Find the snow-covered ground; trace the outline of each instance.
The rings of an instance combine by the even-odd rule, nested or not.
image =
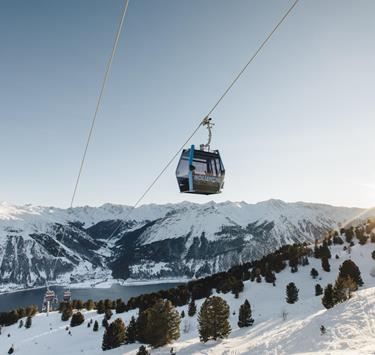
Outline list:
[[[364,246],[357,245],[353,247],[350,255],[340,246],[331,247],[332,258],[330,260],[331,272],[323,272],[320,261],[310,257],[310,265],[300,268],[297,273],[292,274],[288,268],[277,275],[276,287],[266,283],[246,282],[244,291],[237,300],[232,294],[220,295],[230,304],[232,332],[228,338],[217,342],[211,341],[205,344],[199,341],[197,326],[197,316],[187,317],[187,306],[179,307],[179,311],[185,310],[186,316],[181,323],[181,338],[175,343],[163,348],[152,350],[152,354],[168,354],[171,346],[180,354],[304,354],[313,353],[336,354],[375,354],[375,278],[369,274],[375,266],[375,261],[371,257],[371,253],[375,248],[375,244],[368,243]],[[17,354],[27,355],[62,354],[102,354],[101,345],[104,328],[100,326],[99,332],[93,332],[92,328],[87,328],[87,323],[91,318],[98,319],[100,325],[103,316],[91,311],[85,313],[86,320],[83,325],[71,329],[72,336],[64,329],[69,322],[62,322],[60,313],[51,313],[49,317],[44,314],[40,314],[33,318],[33,324],[30,329],[20,328],[16,324],[3,330],[0,339],[0,354],[5,354],[13,343]],[[336,279],[339,266],[348,258],[352,259],[360,268],[365,285],[348,301],[328,310],[321,305],[321,296],[316,297],[314,287],[317,282],[323,287]],[[252,327],[239,329],[237,325],[238,309],[246,298],[250,301],[255,321]],[[290,282],[294,282],[299,289],[299,301],[291,306],[285,302],[285,286]],[[109,355],[134,354],[141,344],[132,344],[105,352]],[[118,315],[114,314],[113,319],[119,316],[128,324],[130,317],[137,314],[136,310]],[[311,278],[310,271],[313,266],[318,270],[319,276],[315,281]],[[322,336],[320,330],[322,324],[328,331]],[[198,310],[204,300],[197,301]],[[283,320],[282,314],[287,312],[287,319]],[[335,259],[335,254],[339,255],[339,259]]]

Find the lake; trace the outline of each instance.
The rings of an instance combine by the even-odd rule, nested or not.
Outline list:
[[[72,299],[80,299],[84,301],[88,299],[92,299],[95,301],[108,298],[108,299],[115,300],[121,298],[126,302],[129,298],[143,294],[155,292],[166,289],[172,288],[182,284],[183,283],[161,283],[159,284],[124,286],[115,284],[108,288],[83,288],[71,289],[72,295]],[[28,290],[4,294],[0,294],[0,312],[4,311],[8,311],[15,308],[29,306],[27,305],[35,304],[41,309],[43,299],[46,289],[44,288]],[[63,292],[66,288],[55,286],[51,287],[56,293],[59,299],[62,300]]]

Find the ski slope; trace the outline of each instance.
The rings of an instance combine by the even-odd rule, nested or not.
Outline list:
[[[177,342],[166,347],[152,350],[152,354],[168,354],[171,346],[180,354],[311,354],[315,353],[334,354],[374,354],[375,348],[375,278],[369,274],[375,266],[375,261],[371,257],[371,253],[375,248],[375,244],[368,242],[365,246],[355,245],[350,255],[340,246],[331,247],[332,258],[330,260],[331,272],[323,272],[320,260],[309,258],[310,265],[299,268],[299,272],[292,274],[287,268],[277,275],[276,287],[267,283],[245,282],[245,288],[238,300],[231,294],[219,295],[227,300],[231,309],[230,319],[232,331],[228,339],[217,341],[210,341],[204,344],[199,341],[197,326],[197,316],[187,317],[187,306],[179,307],[179,311],[185,310],[186,316],[181,323],[181,337]],[[15,346],[16,354],[25,355],[102,354],[101,345],[104,329],[101,325],[98,332],[93,332],[92,327],[87,329],[87,322],[91,319],[97,319],[100,325],[103,315],[98,315],[95,311],[85,312],[85,324],[71,329],[72,336],[64,329],[69,322],[62,322],[58,313],[51,313],[48,318],[44,313],[33,317],[33,324],[30,329],[20,328],[16,325],[5,328],[0,336],[0,354],[5,354],[11,345]],[[350,300],[327,311],[321,304],[321,296],[316,297],[314,287],[317,282],[323,287],[336,279],[339,267],[343,261],[350,258],[359,266],[365,284]],[[252,327],[239,329],[237,325],[238,309],[246,298],[250,301],[255,322]],[[285,302],[285,286],[290,282],[294,282],[299,289],[299,301],[291,306]],[[105,352],[107,355],[135,354],[140,344],[136,343]],[[118,315],[114,314],[112,320],[119,316],[128,324],[130,317],[137,314],[136,310]],[[313,266],[318,270],[320,276],[314,281],[310,275],[310,271]],[[328,331],[322,336],[320,330],[322,324]],[[204,300],[196,301],[198,310]],[[282,316],[283,312],[288,314],[285,321]],[[335,254],[339,255],[339,259],[335,259]]]

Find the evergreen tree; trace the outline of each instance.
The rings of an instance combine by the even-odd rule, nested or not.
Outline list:
[[[294,273],[298,271],[298,257],[296,256],[292,257],[291,258],[289,261],[289,265],[291,268],[291,272]]]
[[[61,318],[62,321],[68,321],[72,315],[73,314],[73,310],[72,310],[71,306],[66,306],[68,307],[65,307],[62,313]]]
[[[82,300],[74,300],[73,303],[73,308],[79,310],[83,309],[84,307]]]
[[[341,237],[338,236],[334,236],[333,239],[333,244],[338,245],[342,245],[344,242]]]
[[[324,241],[322,246],[320,246],[319,250],[320,258],[331,258],[331,255],[330,250],[326,242]]]
[[[38,311],[38,307],[36,305],[33,305],[26,307],[25,312],[25,316],[31,316],[31,317],[35,315]]]
[[[310,274],[314,280],[315,278],[316,280],[316,278],[319,274],[317,270],[314,268],[312,268]]]
[[[355,281],[357,285],[357,290],[358,286],[363,286],[363,281],[361,275],[361,273],[357,265],[351,260],[347,260],[340,266],[339,271],[339,278],[345,278],[349,276],[349,277]]]
[[[140,346],[136,354],[137,355],[150,355],[150,353],[143,344],[142,346]]]
[[[115,308],[115,304],[112,300],[108,299],[105,299],[104,302],[104,306],[105,310],[110,310]]]
[[[111,310],[112,309],[106,309],[105,314],[105,318],[109,321],[111,318],[113,314]]]
[[[332,308],[335,304],[336,303],[334,297],[334,290],[332,284],[328,284],[324,290],[324,294],[322,298],[322,303],[324,307],[328,309]]]
[[[102,348],[103,350],[107,350],[117,348],[124,344],[126,339],[126,328],[124,322],[119,318],[118,318],[114,321],[107,327],[103,336]]]
[[[197,310],[196,305],[194,300],[193,298],[189,304],[188,309],[188,315],[191,317],[195,315]]]
[[[337,279],[334,286],[334,298],[336,303],[343,302],[350,298],[351,298],[351,293],[357,289],[357,285],[355,281],[349,276],[345,277],[346,278],[338,277]]]
[[[71,320],[70,326],[73,327],[81,325],[84,321],[84,315],[80,312],[76,312],[78,313],[74,313]]]
[[[267,283],[271,283],[274,284],[276,280],[276,276],[275,276],[274,272],[273,272],[269,270],[268,270],[265,275],[265,280]]]
[[[89,311],[94,309],[95,308],[95,304],[93,300],[92,299],[88,299],[90,300],[87,300],[85,304],[85,308]]]
[[[180,316],[182,318],[186,317],[185,316],[185,314],[184,310],[182,310]]]
[[[96,320],[95,320],[93,328],[93,331],[96,331],[94,332],[98,331],[99,327],[98,321]]]
[[[213,296],[206,299],[203,304],[198,315],[199,331],[201,341],[205,342],[211,339],[226,338],[231,331],[230,325],[228,320],[229,316],[229,307],[226,301],[220,297],[216,296]]]
[[[126,330],[126,342],[129,343],[133,343],[136,341],[137,337],[137,325],[134,316],[132,316],[128,326]]]
[[[99,314],[103,314],[105,311],[105,307],[104,302],[105,301],[101,300],[96,304],[97,312]]]
[[[22,328],[24,325],[24,323],[22,319],[21,319],[19,323],[19,328]]]
[[[157,347],[165,345],[179,338],[180,334],[180,317],[178,312],[170,301],[165,301],[161,299],[158,299],[153,306],[141,312],[137,321],[137,336],[140,341],[151,345]]]
[[[317,243],[314,248],[314,252],[313,254],[315,258],[319,259],[320,257],[320,250],[318,246],[317,247]]]
[[[316,284],[315,287],[315,296],[318,296],[323,294],[323,290],[321,286],[319,285],[321,284]]]
[[[105,329],[106,328],[110,325],[109,324],[108,320],[104,317],[102,321],[102,325]]]
[[[322,269],[327,272],[330,272],[330,266],[329,261],[327,257],[322,257],[321,261],[322,265]]]
[[[27,327],[27,329],[31,327],[32,323],[32,317],[30,316],[28,316],[26,320],[25,327],[26,329]]]
[[[286,293],[287,297],[286,298],[286,302],[290,304],[293,304],[298,301],[298,295],[299,291],[293,281],[286,286]]]
[[[254,321],[254,320],[252,317],[252,312],[250,304],[246,298],[245,303],[241,305],[239,310],[238,325],[240,327],[247,327],[252,325]]]
[[[354,236],[354,232],[353,227],[348,228],[350,229],[345,230],[345,235],[346,241],[347,243],[351,243]]]
[[[126,305],[122,299],[118,299],[120,300],[117,300],[116,305],[116,312],[117,314],[126,312]]]

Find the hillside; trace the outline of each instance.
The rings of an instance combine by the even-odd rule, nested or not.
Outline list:
[[[186,278],[195,278],[226,270],[233,265],[259,258],[283,245],[298,242],[310,242],[328,230],[359,216],[373,215],[373,211],[300,202],[288,203],[278,200],[270,200],[254,204],[228,202],[199,204],[185,202],[177,204],[139,206],[128,218],[129,206],[106,204],[100,207],[80,207],[69,209],[32,206],[17,206],[5,203],[0,204],[0,291],[44,285],[46,278],[59,284],[80,283],[92,284],[104,280],[118,279],[125,280],[152,280]],[[109,243],[108,238],[120,224]],[[56,269],[54,267],[57,256]]]
[[[329,247],[333,256],[330,260],[331,272],[322,271],[320,260],[309,256],[309,266],[300,266],[298,272],[292,274],[289,267],[278,273],[275,288],[271,283],[246,281],[244,290],[236,300],[231,293],[218,295],[229,302],[231,313],[230,319],[232,331],[228,339],[216,342],[210,341],[204,344],[199,341],[196,323],[197,316],[184,318],[181,323],[181,338],[172,345],[178,354],[300,354],[304,353],[353,354],[372,354],[375,347],[375,277],[370,275],[375,266],[375,261],[370,257],[375,248],[375,244],[368,241],[366,245],[359,245],[355,239],[356,245],[351,248],[350,254],[340,245]],[[15,344],[16,354],[57,354],[103,354],[101,347],[103,327],[96,334],[85,324],[92,318],[100,320],[104,317],[91,310],[85,313],[86,320],[84,325],[72,329],[72,336],[65,329],[66,323],[62,322],[58,313],[53,313],[47,318],[45,314],[35,316],[31,329],[19,328],[15,325],[3,329],[0,344],[0,353],[5,353],[11,344]],[[361,270],[364,286],[357,291],[350,300],[327,310],[321,305],[321,296],[314,296],[314,286],[318,282],[323,288],[336,279],[340,265],[347,259],[353,260]],[[237,325],[239,307],[247,297],[253,309],[254,326],[239,329]],[[292,281],[299,289],[299,301],[294,304],[287,304],[285,300],[285,286]],[[130,344],[107,352],[104,354],[134,354],[140,344]],[[136,315],[136,310],[114,316],[112,320],[119,316],[128,324],[131,315]],[[155,349],[151,354],[168,354],[170,347]],[[310,272],[312,266],[318,270],[319,276],[317,280],[311,279]],[[320,335],[320,325],[326,326],[327,334]],[[187,306],[177,308],[187,314]],[[283,321],[282,312],[287,312],[287,319]],[[199,309],[203,299],[196,302]],[[10,332],[11,338],[5,337]]]

